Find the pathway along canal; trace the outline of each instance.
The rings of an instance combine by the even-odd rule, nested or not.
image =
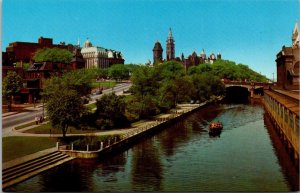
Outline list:
[[[70,191],[106,191],[185,191],[288,191],[299,190],[299,175],[296,170],[283,147],[273,131],[268,118],[261,104],[253,103],[246,104],[232,104],[210,105],[199,111],[189,116],[186,120],[169,127],[153,136],[141,141],[126,151],[108,157],[104,160],[81,160],[77,159],[57,167],[10,188],[6,191],[29,191],[33,192],[44,191],[59,192]],[[210,137],[208,133],[208,123],[214,120],[223,121],[224,127],[220,137]]]

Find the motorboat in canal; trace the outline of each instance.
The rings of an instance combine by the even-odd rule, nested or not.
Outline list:
[[[213,122],[209,124],[209,134],[213,136],[220,135],[222,128],[223,130],[223,125],[222,123],[218,121],[219,122]]]

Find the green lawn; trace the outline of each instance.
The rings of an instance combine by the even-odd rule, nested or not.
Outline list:
[[[26,124],[21,125],[14,128],[17,130],[27,127],[31,126],[36,124],[35,121],[31,121],[33,122],[30,122]],[[45,120],[46,122],[48,119],[48,117],[46,117]]]
[[[89,109],[87,110],[91,110],[90,111],[97,107],[96,104],[97,103],[92,103],[85,106]]]
[[[26,127],[31,126],[36,124],[35,121],[31,121],[33,122],[30,122],[26,124],[25,124],[15,127],[16,130],[21,129]]]
[[[38,137],[23,137],[16,136],[12,137],[3,137],[2,140],[2,161],[5,162],[20,157],[40,151],[46,149],[53,147],[55,147],[56,143],[56,138]]]
[[[27,133],[44,134],[50,134],[50,128],[51,130],[51,134],[62,134],[61,130],[53,128],[52,127],[50,123],[47,123],[25,131],[23,132]],[[68,134],[75,134],[88,133],[92,133],[100,131],[92,128],[84,130],[74,128],[74,127],[69,126],[67,133]]]
[[[98,87],[103,88],[101,87],[105,88],[109,88],[114,87],[117,83],[114,81],[105,81],[101,82],[93,81],[92,84],[92,88],[100,88]]]

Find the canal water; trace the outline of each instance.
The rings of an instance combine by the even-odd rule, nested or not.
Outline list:
[[[92,191],[122,191],[181,191],[185,192],[190,191],[273,191],[288,191],[299,190],[299,175],[293,165],[282,145],[273,130],[268,117],[260,103],[253,103],[246,104],[228,104],[210,105],[196,112],[180,123],[175,124],[156,134],[138,142],[127,150],[108,157],[103,160],[75,160],[50,170],[12,187],[7,191],[29,191],[33,192],[44,191],[59,192],[70,191]],[[210,137],[208,131],[209,122],[218,120],[223,122],[224,127],[220,136]]]

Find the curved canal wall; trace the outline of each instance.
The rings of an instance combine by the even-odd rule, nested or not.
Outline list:
[[[157,132],[162,130],[168,126],[182,120],[191,114],[199,109],[204,107],[213,101],[209,101],[199,104],[190,104],[182,105],[180,110],[175,110],[172,114],[164,115],[159,116],[161,117],[156,117],[154,121],[149,122],[149,124],[137,128],[123,135],[122,135],[120,139],[116,139],[110,143],[110,142],[104,146],[102,142],[100,144],[99,150],[93,151],[89,151],[88,145],[86,151],[82,151],[74,150],[72,144],[70,150],[62,148],[64,146],[57,146],[58,150],[73,157],[78,158],[84,158],[88,159],[95,158],[101,158],[108,154],[120,151],[128,148],[139,140],[145,137],[152,135]]]

